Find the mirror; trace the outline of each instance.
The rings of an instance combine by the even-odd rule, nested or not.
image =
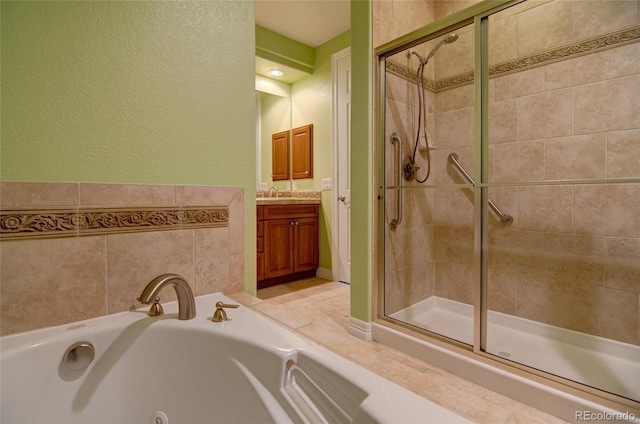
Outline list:
[[[291,178],[274,182],[272,175],[272,135],[278,133],[291,130],[291,108],[290,89],[289,85],[257,76],[256,81],[256,168],[256,186],[265,191],[272,186],[276,186],[280,190],[291,190]]]

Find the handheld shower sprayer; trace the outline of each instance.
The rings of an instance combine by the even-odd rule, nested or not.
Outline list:
[[[444,44],[449,44],[455,42],[459,37],[457,33],[453,32],[445,36],[430,52],[425,58],[414,51],[407,51],[407,58],[410,59],[412,54],[418,57],[419,63],[416,73],[416,82],[418,93],[419,106],[417,131],[412,155],[408,156],[406,164],[404,166],[404,175],[406,180],[410,181],[415,178],[417,182],[422,183],[426,182],[430,175],[431,169],[431,156],[429,142],[427,135],[427,120],[426,111],[427,107],[425,97],[424,68],[429,61]],[[421,135],[420,132],[421,126],[423,132],[426,148],[426,158],[427,166],[426,175],[422,180],[416,175],[420,168],[416,163],[416,155]]]

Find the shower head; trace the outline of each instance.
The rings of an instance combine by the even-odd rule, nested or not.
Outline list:
[[[457,33],[453,32],[455,33],[451,33],[446,36],[443,41],[447,44],[455,42],[459,37]]]
[[[420,60],[423,65],[427,65],[425,64],[433,57],[440,47],[445,44],[449,44],[454,42],[459,38],[458,34],[454,32],[449,34],[437,44],[427,56],[426,58],[421,58]]]

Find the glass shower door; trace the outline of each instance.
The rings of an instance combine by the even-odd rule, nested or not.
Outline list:
[[[513,225],[503,225],[490,213],[485,241],[488,251],[487,353],[631,399],[640,400],[640,330],[639,326],[640,262],[640,115],[635,105],[640,94],[640,43],[629,37],[630,29],[637,28],[638,2],[571,2],[556,0],[545,2],[525,2],[489,16],[488,196],[514,217]]]
[[[473,32],[471,26],[466,26],[406,49],[385,59],[385,148],[384,315],[404,323],[467,344],[473,344],[473,300],[478,281],[476,277],[474,254],[474,198],[471,186],[449,158],[453,154],[468,173],[473,174],[473,105]],[[464,81],[463,85],[455,85],[457,81]]]

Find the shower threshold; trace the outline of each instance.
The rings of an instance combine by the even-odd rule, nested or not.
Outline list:
[[[550,325],[493,311],[487,311],[487,352],[494,355],[590,386],[632,399],[637,401],[640,390],[640,346],[629,344]],[[473,306],[459,302],[433,296],[388,316],[406,323],[471,345],[473,341]]]

